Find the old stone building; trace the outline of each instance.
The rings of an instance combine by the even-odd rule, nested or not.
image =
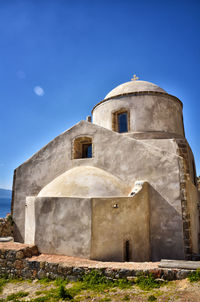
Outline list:
[[[118,86],[106,95],[105,99],[97,104],[92,111],[92,120],[82,121],[58,136],[14,171],[12,210],[15,227],[15,241],[36,244],[42,253],[62,254],[100,260],[123,261],[156,261],[162,258],[175,259],[190,259],[192,255],[199,254],[199,221],[198,196],[194,158],[189,145],[185,137],[184,130],[181,101],[156,85],[145,81],[134,80]]]

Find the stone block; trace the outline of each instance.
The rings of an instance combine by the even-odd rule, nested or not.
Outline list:
[[[24,256],[26,258],[31,258],[32,256],[32,249],[28,247],[29,248],[27,248],[23,250]]]
[[[16,259],[23,259],[24,257],[24,253],[21,251],[17,251],[16,254]]]
[[[45,267],[45,262],[40,262],[40,268],[44,269]]]
[[[176,275],[178,280],[181,280],[187,278],[189,273],[191,272],[188,270],[179,270]]]
[[[46,277],[47,276],[45,271],[42,269],[41,268],[37,274],[38,279],[42,279]]]
[[[19,260],[16,260],[14,263],[14,267],[17,269],[22,269],[23,267],[23,261]]]

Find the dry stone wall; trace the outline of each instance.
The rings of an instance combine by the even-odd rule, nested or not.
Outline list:
[[[190,174],[189,157],[188,142],[184,139],[179,139],[178,141],[177,139],[178,147],[178,153],[182,158],[183,159],[181,168],[180,179],[181,196],[182,214],[183,225],[184,241],[184,245],[185,259],[187,260],[191,260],[193,256],[192,253],[192,242],[191,223],[191,219],[188,206],[188,195],[186,183],[188,178],[189,180],[191,176]],[[199,237],[199,241],[200,243],[200,239]]]
[[[11,216],[9,216],[5,218],[0,218],[0,237],[11,237],[9,236],[13,237],[13,224]]]
[[[74,281],[81,277],[84,273],[85,275],[95,269],[93,268],[85,266],[77,266],[68,265],[68,266],[63,263],[50,263],[46,261],[36,261],[37,257],[34,257],[34,260],[30,260],[32,256],[38,256],[38,250],[36,246],[28,246],[28,247],[13,249],[5,248],[0,248],[0,277],[18,278],[29,279],[37,279],[48,278],[53,280],[57,278],[67,278]],[[143,274],[147,275],[152,274],[156,278],[161,278],[165,280],[170,280],[183,279],[187,277],[191,270],[181,269],[162,269],[162,268],[142,270],[117,268],[109,268],[105,266],[104,268],[94,268],[100,272],[107,277],[112,278],[125,278],[129,279],[136,276]]]

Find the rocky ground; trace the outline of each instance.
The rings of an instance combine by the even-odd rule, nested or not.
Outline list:
[[[171,281],[162,285],[158,288],[152,288],[148,290],[141,289],[141,287],[135,284],[124,288],[116,287],[108,288],[106,289],[97,287],[93,289],[79,290],[80,285],[79,282],[66,282],[64,283],[60,280],[55,281],[41,280],[25,281],[13,280],[8,282],[2,286],[2,291],[0,295],[0,302],[7,301],[11,301],[15,302],[22,301],[40,302],[51,301],[53,302],[58,301],[88,301],[86,302],[93,301],[133,301],[138,302],[149,301],[170,302],[174,301],[179,302],[200,302],[200,282],[191,282],[187,279],[182,280]],[[74,291],[75,294],[73,298],[69,296],[67,297],[66,292],[68,295],[71,288],[71,295]],[[61,282],[64,286],[64,293],[61,288]]]

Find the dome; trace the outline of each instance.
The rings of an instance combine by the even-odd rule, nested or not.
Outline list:
[[[150,82],[137,80],[133,80],[125,83],[118,86],[112,90],[106,95],[105,99],[111,98],[120,95],[130,93],[140,92],[149,91],[166,93],[167,92],[158,86]]]
[[[87,166],[81,166],[70,169],[56,178],[42,189],[38,195],[38,197],[77,197],[86,198],[91,197],[114,196],[128,196],[130,192],[131,188],[124,184],[122,180],[103,170],[95,167]]]

